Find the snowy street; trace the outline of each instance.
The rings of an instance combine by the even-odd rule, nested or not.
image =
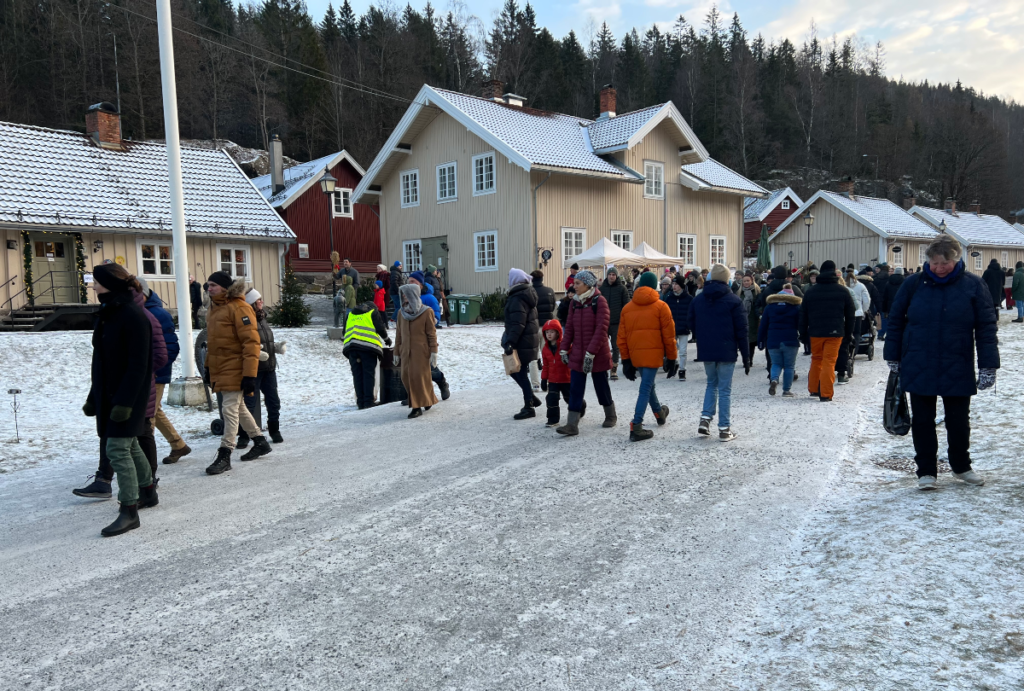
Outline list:
[[[79,411],[88,387],[89,333],[0,334],[0,389],[22,388],[19,445],[8,407],[0,416],[0,667],[3,689],[686,689],[1017,688],[1024,683],[1024,612],[1018,596],[1024,571],[1019,399],[1024,332],[1003,313],[998,390],[975,397],[972,418],[974,467],[988,479],[983,488],[966,487],[944,473],[935,493],[917,492],[910,437],[891,437],[880,427],[886,364],[858,358],[855,378],[827,405],[806,396],[807,357],[799,356],[795,400],[768,397],[762,352],[748,377],[739,369],[734,383],[733,428],[740,436],[728,445],[695,435],[705,382],[702,365],[689,362],[687,382],[657,380],[658,395],[672,413],[650,442],[629,443],[628,428],[638,385],[624,379],[612,384],[620,424],[604,431],[592,389],[579,437],[563,438],[536,419],[514,422],[521,400],[516,386],[503,374],[496,325],[441,330],[440,365],[452,383],[453,396],[414,421],[397,404],[357,412],[340,343],[326,340],[322,327],[276,331],[290,349],[280,360],[283,443],[268,456],[213,478],[203,474],[218,445],[206,410],[167,409],[194,451],[177,465],[160,467],[160,506],[141,512],[142,529],[106,540],[98,532],[116,513],[116,502],[79,499],[70,494],[95,468],[97,445],[93,423]],[[54,369],[40,371],[38,352],[47,352]]]

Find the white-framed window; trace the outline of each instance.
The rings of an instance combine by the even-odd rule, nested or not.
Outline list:
[[[218,270],[228,273],[235,279],[248,280],[251,275],[251,253],[249,245],[237,245],[217,244]]]
[[[677,255],[684,266],[696,266],[696,235],[677,234]]]
[[[1001,265],[1004,270],[1008,267],[1009,260],[1009,256],[1007,251],[1001,251]]]
[[[562,228],[562,250],[563,262],[568,260],[582,253],[585,248],[585,239],[586,233],[585,229],[569,228]]]
[[[489,194],[496,192],[495,153],[493,152],[486,153],[477,155],[472,158],[473,182],[473,195],[477,196]]]
[[[928,263],[927,250],[927,245],[923,243],[919,245],[919,259],[918,266],[924,267]]]
[[[351,199],[352,190],[347,188],[339,188],[334,192],[333,205],[333,213],[334,217],[340,217],[353,218],[353,213]]]
[[[633,247],[633,231],[612,230],[611,233],[611,239],[613,244],[626,251],[632,251]]]
[[[710,261],[711,265],[718,264],[726,264],[726,236],[710,236]]]
[[[419,189],[419,174],[418,169],[402,171],[400,178],[401,182],[401,207],[406,208],[418,206],[420,198]]]
[[[167,240],[145,239],[139,238],[137,243],[139,275],[147,278],[165,278],[170,279],[174,278],[173,246],[171,241]]]
[[[788,199],[784,199],[781,203],[781,208],[784,210],[789,210],[790,208],[790,200]]]
[[[407,272],[422,271],[421,241],[420,240],[403,241],[403,268]]]
[[[979,270],[979,271],[983,269],[983,257],[979,252],[979,255],[974,258],[975,270]]]
[[[474,233],[474,245],[475,267],[476,272],[493,271],[498,271],[497,248],[497,230],[488,230]]]
[[[892,263],[894,268],[901,268],[904,266],[903,253],[903,247],[898,245],[894,245],[892,255],[893,259]],[[896,251],[898,248],[900,251]]]
[[[436,170],[437,186],[437,202],[440,203],[454,201],[457,199],[457,185],[456,181],[457,169],[457,162],[448,162],[437,166]]]
[[[659,162],[649,161],[644,161],[645,173],[644,197],[652,199],[664,199],[664,164]]]

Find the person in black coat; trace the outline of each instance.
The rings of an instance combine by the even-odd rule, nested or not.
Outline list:
[[[893,271],[886,279],[884,291],[881,291],[881,327],[878,334],[879,339],[883,341],[886,339],[888,328],[888,313],[893,302],[897,294],[905,279],[903,267],[897,267]]]
[[[613,382],[618,379],[617,372],[618,363],[620,358],[617,342],[617,338],[620,316],[623,307],[630,302],[630,296],[624,282],[619,277],[618,270],[613,267],[608,269],[606,277],[599,288],[599,292],[608,302],[610,313],[610,320],[608,333],[611,346],[612,366],[610,373],[610,378]]]
[[[530,275],[532,278],[532,284],[538,298],[537,309],[539,321],[542,324],[556,317],[556,310],[557,302],[554,289],[543,284],[544,275],[542,271],[538,269],[533,271]]]
[[[103,264],[93,268],[93,287],[101,304],[96,320],[92,341],[91,388],[82,412],[89,416],[96,416],[97,431],[118,479],[118,499],[120,506],[118,519],[100,531],[103,536],[117,535],[139,527],[138,508],[156,505],[157,497],[149,463],[136,438],[147,429],[146,410],[149,402],[152,377],[152,328],[149,318],[135,299],[135,293],[142,290],[138,280],[118,264]]]
[[[983,485],[984,479],[972,470],[970,456],[970,399],[977,391],[993,387],[1000,364],[995,311],[991,308],[991,293],[984,281],[965,270],[960,243],[944,233],[936,237],[926,250],[928,261],[922,272],[906,279],[891,305],[889,313],[889,338],[885,341],[884,357],[893,372],[898,373],[902,390],[909,393],[912,412],[912,430],[920,489],[934,489],[936,485],[938,443],[934,424],[938,397],[943,398],[948,444],[948,460],[955,477],[971,485]],[[978,369],[977,376],[974,365],[976,352]]]
[[[193,328],[198,328],[198,313],[202,306],[202,290],[200,284],[195,279],[194,275],[189,274],[189,287],[191,314],[192,324]]]
[[[1005,275],[997,260],[993,258],[984,273],[982,279],[988,288],[993,303],[997,321],[1000,306],[1005,297]]]
[[[670,289],[662,294],[661,299],[668,304],[674,321],[677,347],[679,368],[678,377],[681,381],[685,381],[688,345],[690,332],[688,322],[689,307],[693,299],[686,288],[685,281],[682,275],[678,274],[672,283]]]
[[[856,318],[856,309],[852,293],[838,277],[834,262],[828,260],[823,263],[814,287],[802,299],[800,317],[800,337],[802,342],[811,344],[812,360],[808,377],[808,390],[810,395],[819,397],[822,402],[831,402],[834,391],[836,364],[844,343],[849,344],[852,337]]]
[[[767,298],[780,292],[786,284],[786,279],[790,276],[784,266],[776,266],[772,271],[772,279],[760,294],[759,299],[759,312],[763,312],[766,305]],[[794,295],[803,298],[804,292],[800,287],[796,285],[792,286]]]
[[[405,283],[402,271],[402,262],[396,260],[390,269],[390,277],[389,294],[394,305],[393,319],[397,321],[398,313],[401,309],[401,303],[399,295],[399,287]]]
[[[574,288],[569,288],[561,300],[559,301],[556,313],[557,320],[561,323],[564,329],[568,316],[569,310],[571,306],[573,297],[576,294]]]
[[[502,337],[501,344],[507,356],[516,351],[520,364],[519,371],[510,375],[522,389],[524,401],[523,409],[513,417],[517,420],[535,417],[534,408],[540,406],[541,402],[533,393],[529,375],[529,364],[538,358],[541,339],[537,308],[538,296],[532,285],[531,277],[521,270],[513,268],[509,274],[509,292],[506,299],[504,314],[505,330]]]

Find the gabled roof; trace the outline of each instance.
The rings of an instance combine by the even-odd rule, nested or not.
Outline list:
[[[944,221],[948,232],[965,246],[986,245],[1024,247],[1024,236],[1011,225],[998,216],[965,212],[952,213],[946,210],[915,206],[909,212],[936,228]]]
[[[66,227],[70,231],[121,231],[171,233],[171,218],[166,146],[162,143],[124,141],[122,151],[98,148],[89,137],[82,133],[0,122],[0,222],[19,226]],[[182,147],[181,154],[187,233],[293,239],[294,234],[225,151]]]
[[[771,235],[768,242],[773,242],[777,236],[793,223],[798,223],[805,212],[819,200],[830,204],[859,222],[884,238],[929,239],[934,238],[937,233],[931,226],[912,216],[901,207],[887,199],[857,196],[849,197],[844,194],[820,190],[805,203]]]
[[[609,118],[600,118],[586,126],[594,152],[600,154],[606,154],[631,148],[637,145],[653,129],[667,119],[671,121],[682,135],[697,160],[704,160],[710,155],[672,102],[669,102]]]
[[[362,176],[366,173],[347,151],[343,150],[333,154],[287,168],[283,172],[285,189],[273,196],[271,174],[255,177],[252,182],[266,199],[276,208],[286,208],[296,199],[318,181],[325,169],[333,168],[344,159]]]
[[[760,197],[767,197],[769,194],[767,190],[713,159],[709,158],[701,162],[681,166],[680,183],[697,191],[712,191]]]
[[[803,201],[790,187],[772,191],[767,198],[749,197],[745,200],[744,222],[758,221],[763,222],[769,214],[773,212],[783,200],[790,196],[795,202],[797,207],[791,207],[790,211],[795,212],[796,208],[802,205]]]

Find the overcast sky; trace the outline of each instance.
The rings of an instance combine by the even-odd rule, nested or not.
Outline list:
[[[984,92],[1024,101],[1024,0],[875,0],[782,0],[773,3],[749,0],[734,0],[716,3],[728,20],[735,11],[752,37],[760,32],[767,38],[788,37],[799,44],[807,35],[812,18],[822,37],[855,35],[869,45],[881,39],[886,50],[887,76],[915,81],[954,82],[958,79]],[[669,27],[680,13],[690,22],[700,25],[712,3],[687,0],[572,0],[565,2],[534,1],[539,24],[547,27],[560,39],[572,29],[583,38],[589,22],[607,21],[618,39],[630,28],[645,29],[655,23]],[[503,0],[467,0],[468,9],[489,28]],[[327,7],[328,0],[307,0],[312,15],[319,21]],[[355,11],[362,14],[370,4],[369,0],[350,0]],[[447,8],[446,0],[435,0],[438,12]],[[420,10],[427,0],[412,0],[412,5]],[[405,0],[392,0],[403,8]]]

